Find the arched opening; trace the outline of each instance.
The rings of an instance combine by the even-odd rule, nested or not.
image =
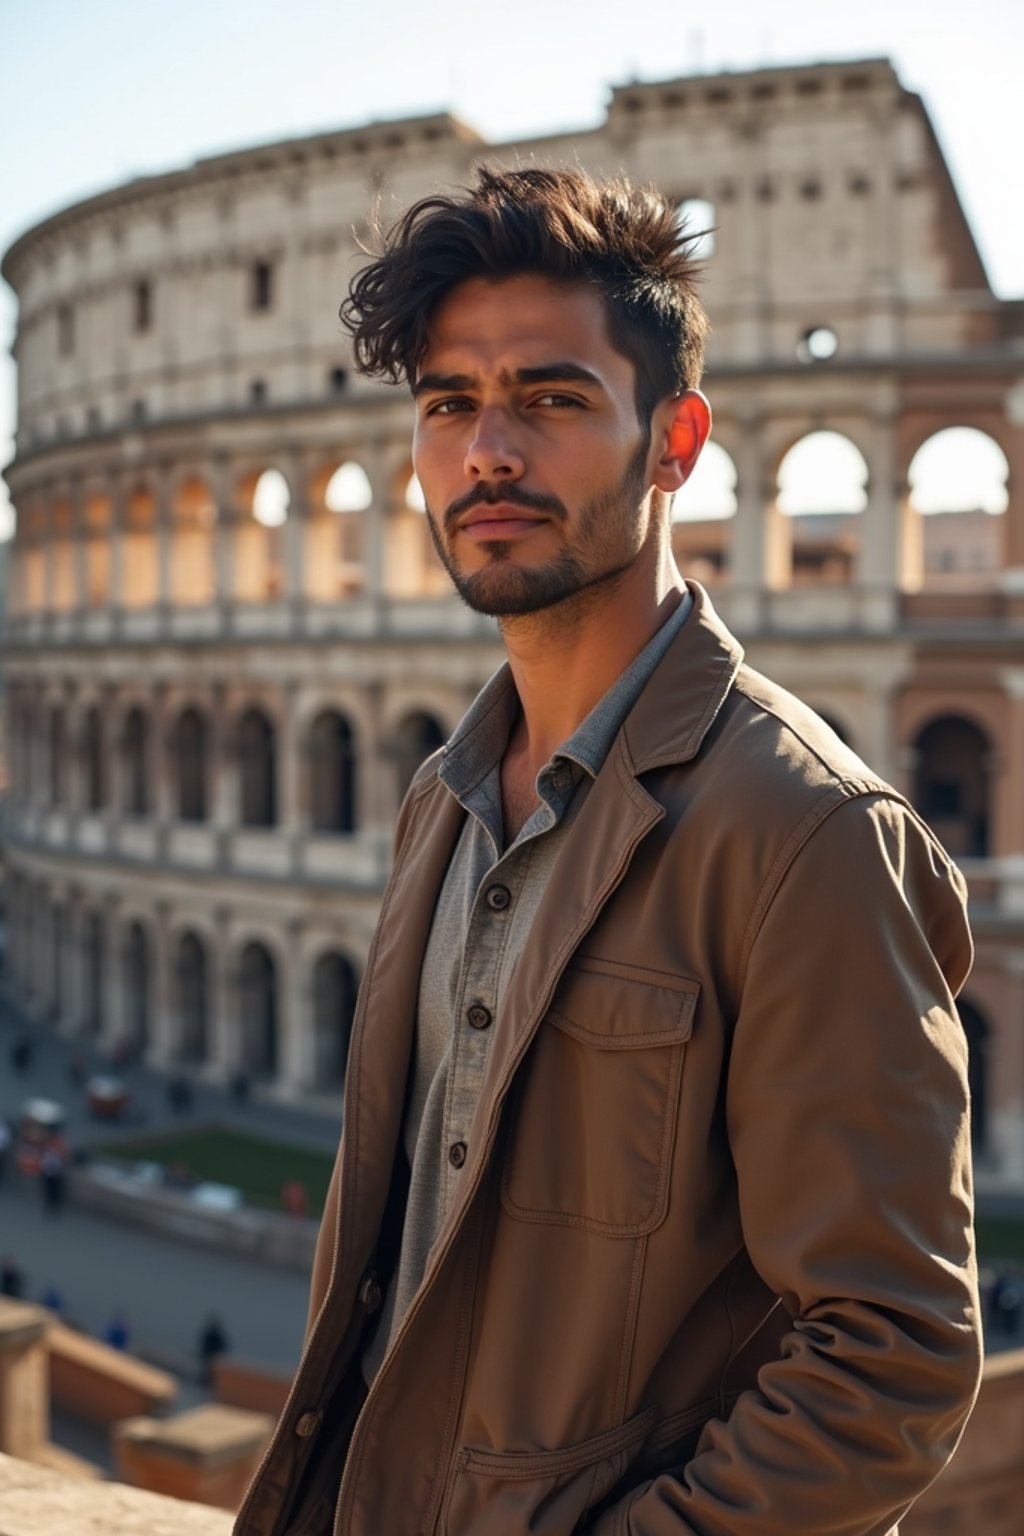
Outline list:
[[[178,716],[173,735],[173,750],[178,818],[186,822],[202,822],[207,819],[208,809],[209,748],[207,723],[203,714],[194,707],[188,707]]]
[[[990,827],[989,742],[984,732],[972,722],[956,716],[946,716],[933,721],[920,732],[915,743],[916,768],[914,804],[953,857],[987,857],[989,852]]]
[[[290,492],[285,476],[276,468],[269,468],[247,478],[241,486],[241,500],[246,512],[235,524],[234,553],[235,597],[241,601],[258,602],[270,600],[280,595],[284,586],[283,530],[289,514]]]
[[[321,955],[314,966],[312,987],[315,1083],[319,1087],[337,1086],[344,1082],[358,984],[353,966],[342,954],[334,951]]]
[[[417,476],[407,468],[397,477],[395,505],[389,519],[386,579],[389,596],[403,598],[416,598],[445,596],[451,593],[451,582],[436,553],[430,531],[423,491]]]
[[[109,501],[101,494],[92,494],[86,498],[84,513],[86,604],[90,607],[101,608],[109,603],[111,595],[111,514]]]
[[[673,499],[671,536],[674,557],[685,574],[705,583],[721,580],[727,569],[729,561],[730,520],[737,511],[737,470],[732,458],[717,442],[709,441],[705,446],[689,479]]]
[[[61,499],[53,506],[52,521],[52,608],[58,612],[67,612],[75,607],[76,595],[74,518],[71,503],[65,499]]]
[[[309,510],[304,530],[306,571],[305,584],[308,595],[317,601],[329,601],[361,591],[365,584],[365,557],[367,538],[367,523],[373,498],[372,487],[364,469],[356,461],[347,461],[332,469],[326,468],[313,481],[310,488]]]
[[[273,959],[264,946],[257,942],[249,942],[242,950],[240,961],[240,1004],[242,1069],[255,1079],[272,1078],[276,1074],[278,1062],[278,1007],[276,970]]]
[[[45,605],[47,544],[49,535],[47,511],[41,502],[36,501],[29,504],[19,518],[18,535],[19,569],[21,579],[20,612],[40,612]]]
[[[150,775],[148,769],[149,723],[146,715],[140,707],[134,707],[129,711],[123,726],[121,746],[122,808],[127,814],[137,816],[146,815],[150,810]]]
[[[715,208],[711,201],[701,196],[686,196],[677,201],[677,220],[680,232],[689,244],[692,259],[707,260],[713,255],[715,247]]]
[[[106,783],[103,722],[99,708],[94,705],[87,709],[84,720],[83,733],[83,758],[85,797],[85,808],[90,811],[100,811],[106,803]]]
[[[1002,449],[990,436],[974,428],[952,427],[938,432],[923,443],[912,459],[908,470],[910,511],[921,515],[921,537],[925,578],[929,585],[950,588],[969,586],[999,570],[1002,562],[1003,523],[1000,516],[1007,510],[1009,465]]]
[[[857,446],[836,431],[822,430],[808,434],[792,446],[781,461],[778,474],[778,507],[787,519],[791,543],[790,568],[792,585],[849,585],[856,577],[861,546],[860,517],[867,504],[868,465]]]
[[[125,505],[122,535],[122,601],[125,607],[136,608],[152,607],[158,599],[158,560],[156,538],[156,503],[152,492],[143,487],[132,492]]]
[[[124,1016],[124,1041],[135,1052],[143,1051],[148,1041],[150,1030],[150,952],[147,934],[140,922],[132,922],[125,936],[122,954],[122,981]]]
[[[215,532],[217,520],[217,507],[207,484],[200,477],[191,477],[180,485],[173,500],[170,569],[170,597],[172,604],[184,607],[205,605],[213,601],[216,593]]]
[[[968,1045],[968,1075],[971,1105],[971,1136],[972,1148],[976,1156],[983,1156],[989,1149],[988,1054],[990,1039],[990,1030],[983,1012],[962,996],[956,1004]]]
[[[310,819],[313,830],[350,834],[356,828],[356,764],[354,735],[348,720],[338,711],[328,710],[318,715],[311,726],[308,744],[310,780]]]
[[[271,827],[277,824],[276,745],[274,728],[262,711],[252,707],[244,713],[239,722],[237,733],[238,766],[240,778],[240,816],[242,825],[250,827]]]
[[[206,1059],[208,1048],[208,968],[206,948],[198,936],[189,930],[180,937],[176,950],[174,965],[175,1006],[177,1021],[177,1058],[183,1063],[201,1063]]]
[[[49,720],[48,762],[49,766],[49,802],[54,808],[63,804],[66,796],[66,726],[64,710],[61,706],[55,706],[50,709]]]
[[[398,792],[400,798],[405,795],[416,771],[425,759],[445,743],[445,735],[436,718],[429,713],[417,711],[405,716],[398,726],[395,735],[395,756]]]
[[[94,911],[87,914],[84,920],[82,936],[83,956],[83,1026],[86,1033],[98,1037],[102,1031],[104,1016],[105,965],[105,942],[103,916],[98,912]]]

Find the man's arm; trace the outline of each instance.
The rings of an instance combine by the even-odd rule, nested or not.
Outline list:
[[[971,962],[961,878],[916,818],[895,801],[878,796],[843,804],[817,829],[786,870],[751,941],[729,1072],[727,1114],[746,1244],[754,1266],[794,1319],[778,1358],[761,1369],[756,1387],[739,1396],[727,1422],[709,1423],[688,1466],[647,1483],[597,1522],[593,1536],[881,1536],[945,1465],[957,1442],[978,1385],[980,1344],[973,1248],[966,1047],[949,992],[960,987]]]

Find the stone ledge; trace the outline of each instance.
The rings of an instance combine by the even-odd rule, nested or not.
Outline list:
[[[0,1536],[138,1536],[144,1532],[146,1536],[229,1536],[234,1517],[227,1511],[196,1505],[112,1483],[73,1481],[58,1474],[0,1454]]]

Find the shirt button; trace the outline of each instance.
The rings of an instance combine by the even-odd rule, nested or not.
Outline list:
[[[302,1438],[311,1438],[319,1428],[322,1417],[320,1412],[305,1412],[300,1416],[295,1425],[295,1434]]]
[[[468,1007],[467,1014],[468,1021],[473,1028],[480,1030],[486,1029],[492,1023],[492,1012],[482,1004],[476,1003]]]
[[[467,1147],[465,1142],[461,1141],[457,1141],[450,1146],[448,1152],[448,1158],[451,1165],[457,1169],[463,1168],[467,1155]]]
[[[495,884],[488,889],[485,895],[486,904],[493,911],[503,911],[509,907],[511,900],[511,894],[506,886],[499,884]]]

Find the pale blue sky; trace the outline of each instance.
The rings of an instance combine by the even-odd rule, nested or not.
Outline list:
[[[207,153],[358,122],[447,107],[494,140],[599,122],[609,86],[631,78],[664,79],[679,74],[848,57],[889,56],[908,87],[924,95],[997,293],[1024,297],[1024,209],[1019,168],[1024,131],[1020,78],[1024,55],[1024,4],[1010,0],[862,0],[856,5],[827,0],[715,0],[706,9],[663,0],[520,1],[489,8],[474,0],[359,5],[345,0],[0,0],[0,249],[37,220],[80,197],[143,173],[173,169]],[[12,454],[13,370],[8,354],[15,307],[9,289],[0,290],[0,463]]]

